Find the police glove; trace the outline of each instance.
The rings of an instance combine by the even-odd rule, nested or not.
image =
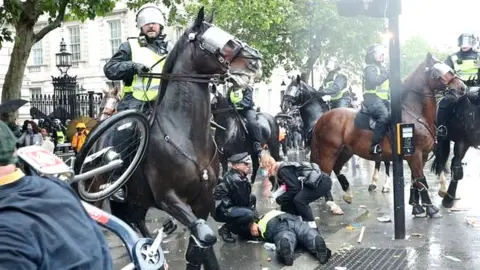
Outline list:
[[[150,68],[142,64],[138,63],[134,63],[133,65],[133,69],[136,75],[137,74],[142,73],[146,73],[150,71]]]

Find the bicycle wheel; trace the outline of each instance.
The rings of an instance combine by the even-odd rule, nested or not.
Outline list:
[[[85,181],[78,182],[78,191],[81,198],[87,201],[92,202],[102,200],[112,195],[125,184],[141,163],[145,154],[149,139],[149,126],[147,118],[143,115],[134,110],[127,110],[116,114],[98,124],[92,131],[87,138],[81,150],[77,155],[74,165],[74,170],[75,174],[81,174],[107,164],[116,159],[121,159],[123,163],[122,167],[114,169],[112,171],[98,175]]]

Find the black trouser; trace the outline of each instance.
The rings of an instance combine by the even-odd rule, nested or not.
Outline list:
[[[288,214],[283,214],[274,218],[267,223],[266,241],[275,243],[277,250],[280,250],[280,243],[283,239],[287,239],[290,244],[290,248],[292,252],[296,249],[297,245],[298,244],[312,253],[315,254],[316,250],[315,245],[315,238],[319,236],[319,232],[315,229],[309,227],[309,226],[306,222],[298,221],[295,217]]]
[[[445,96],[445,97],[441,99],[438,106],[437,117],[437,126],[447,126],[447,122],[451,111],[455,102],[454,97],[452,97],[448,95]]]
[[[389,101],[380,99],[377,95],[368,93],[364,95],[364,99],[363,104],[367,109],[369,113],[376,121],[375,129],[373,135],[372,142],[372,146],[375,145],[380,144],[381,141],[388,128],[389,120],[390,119],[389,115],[390,107]]]
[[[304,221],[314,221],[314,218],[311,207],[308,205],[312,202],[322,197],[326,197],[331,190],[332,182],[329,177],[324,177],[320,184],[315,188],[304,186],[302,190],[297,193],[291,193],[291,195],[285,195],[289,193],[287,193],[277,198],[277,202],[281,207],[281,211],[294,215],[300,215]]]
[[[346,96],[344,96],[340,98],[335,100],[330,100],[332,109],[337,108],[347,108],[351,107],[351,101],[350,97]]]
[[[252,109],[241,109],[243,110],[239,110],[240,116],[241,115],[246,118],[247,122],[247,128],[250,135],[250,139],[254,142],[257,142],[261,144],[262,140],[261,139],[261,135],[260,128],[258,124],[256,116],[256,112]]]

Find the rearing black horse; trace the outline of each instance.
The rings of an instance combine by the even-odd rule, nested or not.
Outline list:
[[[137,225],[144,236],[149,234],[144,222],[147,211],[151,207],[162,209],[187,227],[192,232],[185,256],[188,269],[201,269],[202,265],[207,269],[219,269],[212,246],[216,241],[216,234],[205,222],[210,213],[214,213],[213,190],[217,183],[219,172],[219,160],[210,127],[211,112],[209,86],[211,80],[217,80],[227,73],[237,82],[249,80],[260,75],[261,63],[261,53],[211,24],[213,17],[204,21],[204,9],[201,8],[192,26],[186,30],[168,56],[161,75],[160,93],[155,105],[150,131],[151,135],[144,160],[127,183],[127,199],[125,203],[111,202],[113,214],[130,224]]]
[[[478,87],[470,89],[467,94],[459,98],[454,106],[451,116],[447,122],[447,129],[448,131],[447,138],[439,141],[434,151],[435,158],[432,164],[432,170],[436,175],[440,176],[440,183],[441,187],[438,194],[443,197],[442,205],[447,208],[452,208],[456,195],[456,191],[459,180],[463,179],[463,168],[462,161],[466,153],[470,147],[478,147],[480,144],[480,112],[480,92]],[[446,165],[450,152],[450,141],[454,141],[454,155],[451,161],[451,170],[452,178],[447,191],[446,188],[446,181],[444,175]]]
[[[218,146],[220,154],[220,160],[224,173],[227,168],[227,158],[235,153],[248,152],[252,157],[252,164],[253,170],[251,179],[252,183],[255,181],[257,171],[259,167],[259,162],[258,158],[254,158],[252,142],[248,135],[242,119],[235,109],[229,105],[227,100],[221,93],[217,91],[216,86],[212,86],[212,91],[213,97],[211,101],[211,108],[214,120],[218,124],[226,129],[216,128],[215,135],[215,140]],[[274,117],[269,114],[261,112],[257,113],[258,123],[260,126],[262,144],[267,144],[270,154],[275,160],[280,161],[280,156],[279,127]]]

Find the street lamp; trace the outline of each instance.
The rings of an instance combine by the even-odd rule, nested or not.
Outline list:
[[[67,46],[64,40],[64,38],[62,38],[60,45],[60,52],[56,54],[56,67],[61,71],[62,75],[67,73],[68,69],[72,66],[72,54],[68,52],[67,53],[66,46]]]
[[[54,110],[53,117],[59,119],[65,123],[66,119],[73,119],[76,115],[76,94],[77,83],[76,76],[73,77],[68,75],[67,72],[72,65],[72,54],[68,52],[66,48],[67,46],[63,38],[62,39],[60,45],[60,52],[56,54],[56,66],[61,73],[59,77],[52,76],[52,83],[54,88],[53,103]]]

